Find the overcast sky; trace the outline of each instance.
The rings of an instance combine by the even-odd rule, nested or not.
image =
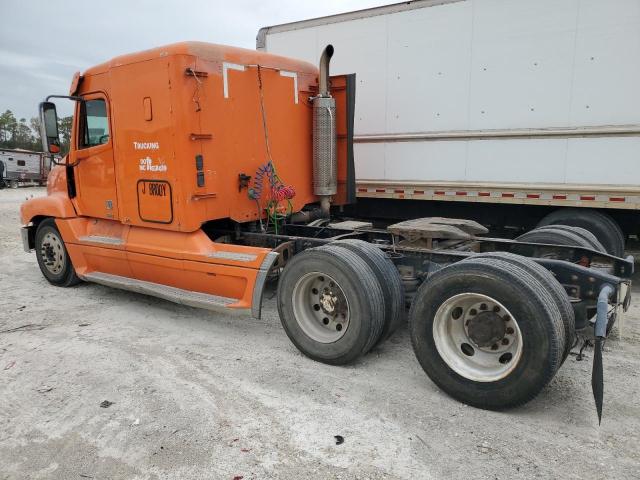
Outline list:
[[[349,11],[397,2],[392,0],[280,0],[276,1],[244,0],[127,0],[112,0],[101,2],[70,0],[0,0],[0,113],[10,108],[18,118],[37,116],[37,104],[48,94],[67,94],[72,74],[121,54],[133,52],[179,41],[194,40],[251,48],[255,48],[255,36],[260,27]],[[60,115],[70,113],[63,106],[64,101],[58,102]]]

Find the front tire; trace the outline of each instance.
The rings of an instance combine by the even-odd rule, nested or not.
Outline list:
[[[424,371],[440,388],[455,399],[479,408],[497,410],[521,405],[533,399],[554,376],[562,360],[565,341],[562,319],[555,303],[543,285],[524,269],[501,260],[486,258],[480,261],[469,260],[449,266],[437,272],[419,288],[409,315],[409,326],[414,351]]]
[[[47,218],[40,223],[37,229],[35,239],[35,247],[38,264],[43,275],[52,285],[63,287],[69,287],[77,284],[81,281],[78,277],[73,266],[60,233],[53,218]]]

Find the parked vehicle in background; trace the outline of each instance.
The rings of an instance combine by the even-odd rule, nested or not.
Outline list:
[[[0,149],[0,184],[0,188],[8,187],[15,188],[22,184],[31,184],[42,185],[46,184],[47,179],[51,166],[51,155],[43,153],[20,149]]]
[[[354,147],[359,213],[398,219],[399,212],[417,217],[433,215],[473,219],[493,228],[515,227],[516,232],[547,224],[567,224],[589,229],[612,254],[622,255],[626,236],[639,233],[640,171],[640,3],[636,0],[548,0],[499,2],[484,0],[420,0],[263,28],[257,35],[257,49],[316,63],[322,45],[332,42],[336,53],[331,63],[336,74],[356,72],[357,82]],[[405,201],[401,209],[383,200],[391,198]]]

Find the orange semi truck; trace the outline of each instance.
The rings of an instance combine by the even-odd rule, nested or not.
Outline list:
[[[592,234],[578,227],[552,226],[517,241],[483,237],[487,229],[473,221],[442,218],[407,218],[395,224],[358,217],[353,163],[354,75],[328,76],[333,46],[324,48],[319,66],[262,52],[190,41],[119,57],[75,75],[68,95],[51,95],[40,106],[45,151],[59,152],[56,109],[50,98],[66,98],[76,102],[70,152],[49,174],[48,196],[27,201],[21,207],[24,250],[35,252],[43,276],[55,286],[68,287],[87,281],[152,295],[187,305],[259,316],[265,283],[277,279],[277,304],[283,328],[296,347],[311,359],[334,365],[349,364],[388,338],[407,318],[414,352],[427,375],[453,398],[481,408],[500,409],[520,405],[532,399],[553,377],[576,342],[576,334],[591,331],[595,339],[593,386],[599,416],[602,408],[602,343],[614,322],[629,305],[633,259],[610,256]]]

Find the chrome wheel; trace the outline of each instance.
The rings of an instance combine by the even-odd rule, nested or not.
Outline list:
[[[312,272],[304,275],[295,284],[292,295],[292,305],[295,318],[303,332],[313,340],[322,343],[334,343],[344,336],[349,326],[349,305],[343,290],[333,278],[320,272]]]
[[[438,352],[447,365],[458,374],[470,380],[481,382],[490,382],[499,380],[507,376],[516,366],[522,355],[523,344],[522,337],[517,321],[509,311],[498,301],[485,295],[474,293],[462,293],[447,299],[437,310],[433,324],[433,337]]]
[[[64,247],[61,239],[55,232],[49,231],[43,237],[39,254],[40,254],[43,264],[49,272],[55,275],[59,275],[64,270],[66,262],[66,257]]]

